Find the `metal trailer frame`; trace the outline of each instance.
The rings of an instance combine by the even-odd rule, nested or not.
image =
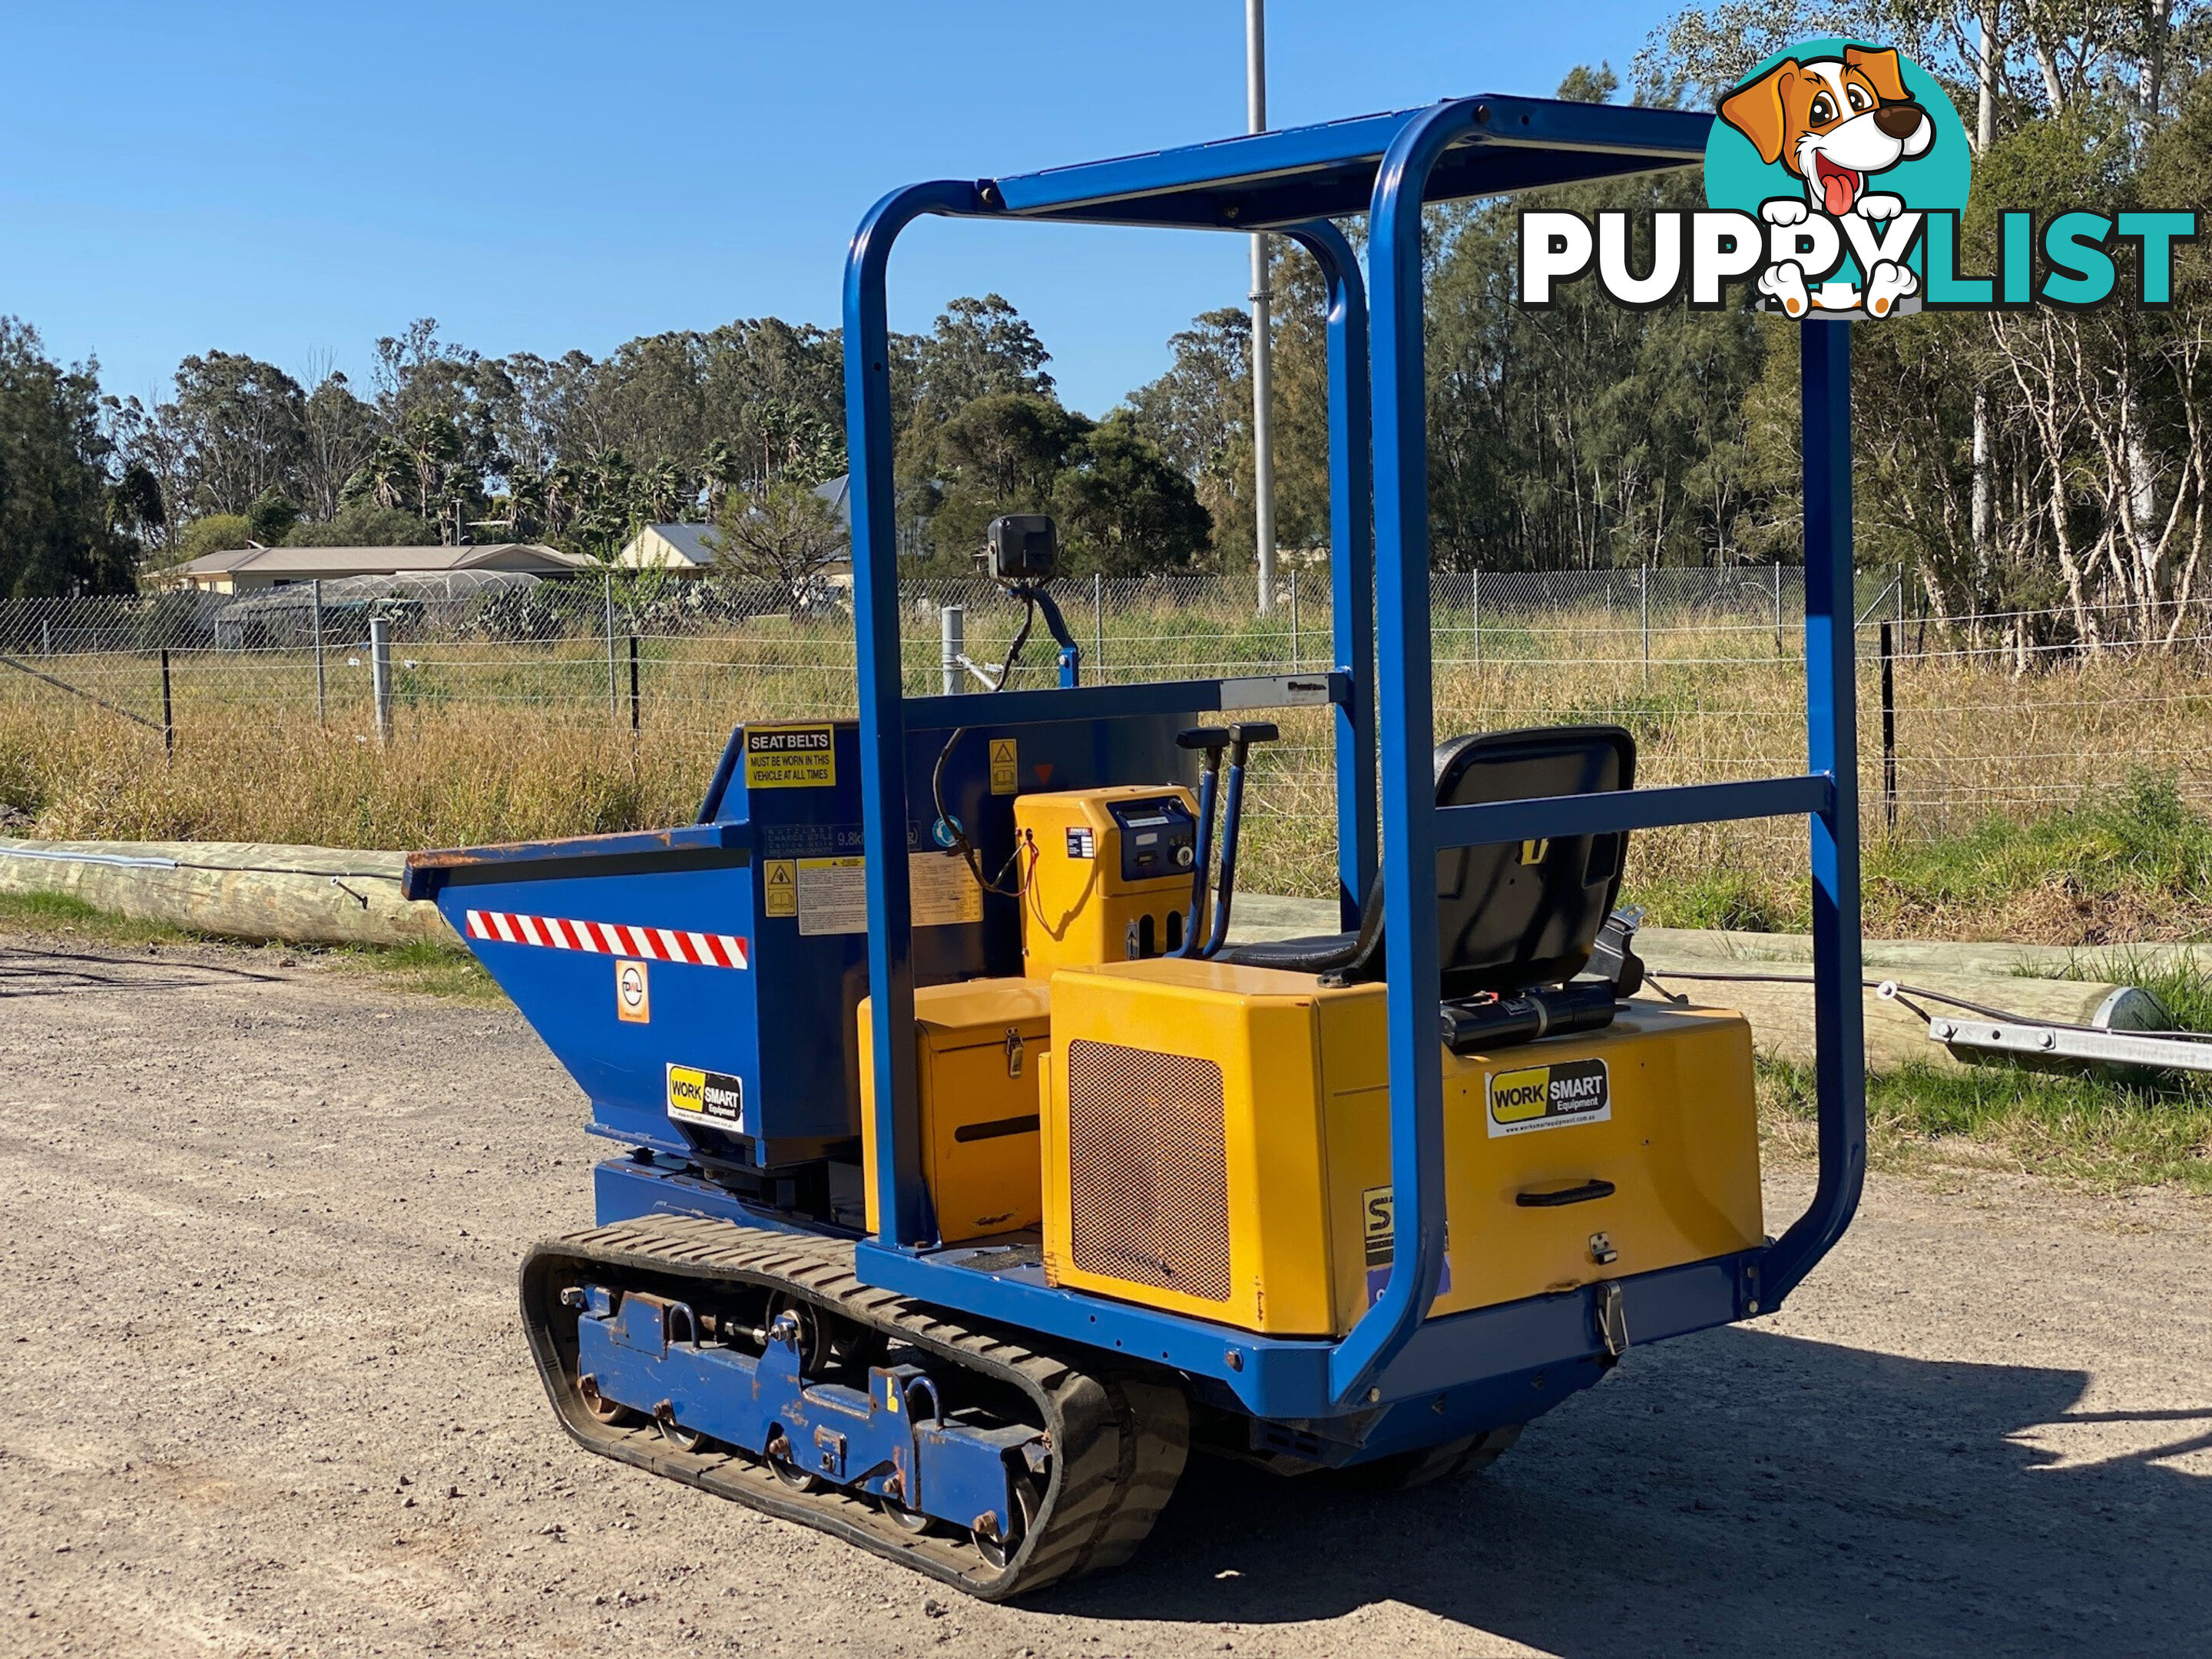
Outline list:
[[[1801,324],[1806,547],[1807,770],[1796,776],[1437,809],[1430,787],[1433,726],[1420,231],[1424,203],[1701,163],[1711,115],[1488,95],[1000,179],[927,181],[893,191],[866,216],[850,246],[844,307],[873,1044],[879,1232],[857,1246],[856,1269],[869,1282],[959,1311],[1174,1367],[1255,1416],[1277,1419],[1335,1417],[1422,1394],[1567,1369],[1607,1354],[1595,1287],[1425,1320],[1445,1255],[1436,901],[1419,881],[1390,882],[1385,900],[1391,1153],[1400,1244],[1383,1292],[1341,1341],[1282,1340],[1046,1285],[1036,1268],[985,1272],[963,1249],[930,1246],[917,1140],[907,840],[906,727],[1010,726],[1221,707],[1219,680],[950,696],[904,697],[900,646],[885,283],[890,252],[901,231],[921,215],[1281,233],[1311,252],[1327,276],[1335,726],[1340,907],[1348,927],[1376,864],[1420,871],[1449,848],[1765,817],[1809,815],[1816,1002],[1819,1181],[1810,1206],[1778,1240],[1739,1255],[1626,1279],[1619,1293],[1632,1340],[1656,1340],[1773,1310],[1842,1234],[1856,1208],[1865,1167],[1847,324]],[[1368,212],[1370,301],[1352,247],[1329,217]]]

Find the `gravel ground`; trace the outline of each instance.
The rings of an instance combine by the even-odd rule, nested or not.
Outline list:
[[[207,947],[128,950],[19,936],[0,943],[0,1348],[10,1407],[0,1426],[0,1652],[13,1654],[712,1653],[1171,1654],[2203,1652],[2212,1611],[2212,1322],[2203,1301],[2209,1206],[2158,1194],[2113,1200],[1988,1176],[1956,1193],[1877,1177],[1854,1232],[1780,1316],[1651,1349],[1539,1423],[1489,1475],[1388,1499],[1351,1497],[1199,1463],[1136,1565],[1013,1608],[981,1607],[830,1540],[583,1453],[557,1433],[526,1358],[514,1310],[514,1266],[531,1237],[587,1223],[591,1141],[575,1091],[514,1014],[393,993],[360,978]],[[1776,1207],[1802,1198],[1805,1170],[1776,1174]]]

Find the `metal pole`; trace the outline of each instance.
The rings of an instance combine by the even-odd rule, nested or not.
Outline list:
[[[1784,655],[1782,588],[1782,567],[1778,560],[1771,566],[1773,617],[1778,659]]]
[[[1271,301],[1268,283],[1267,236],[1261,233],[1251,239],[1252,370],[1254,456],[1254,500],[1258,571],[1258,611],[1266,615],[1273,606],[1276,556],[1273,495]],[[1267,131],[1266,101],[1264,0],[1247,0],[1248,131],[1257,134]]]
[[[162,728],[166,756],[173,756],[174,737],[170,655],[167,647],[162,647],[160,655],[162,698]]]
[[[640,664],[638,636],[633,631],[628,637],[629,681],[629,702],[630,728],[635,739],[641,729]]]
[[[374,704],[376,734],[380,746],[389,743],[392,729],[392,683],[390,653],[389,622],[380,616],[370,620],[370,642]]]
[[[1477,568],[1471,572],[1470,594],[1472,655],[1474,666],[1480,669],[1482,663],[1480,590],[1480,569]]]
[[[1298,573],[1294,568],[1288,574],[1291,631],[1291,669],[1294,674],[1298,672],[1301,658]]]
[[[314,656],[318,718],[319,725],[326,724],[326,667],[323,637],[322,611],[319,579],[311,582],[311,599],[313,608],[312,635]]]
[[[1103,684],[1103,572],[1094,572],[1093,585],[1094,629],[1093,678]]]
[[[1643,683],[1647,689],[1650,680],[1650,586],[1652,568],[1648,565],[1642,567],[1639,587],[1643,665]]]
[[[957,605],[946,605],[940,608],[941,690],[945,696],[953,695],[963,690],[960,659],[964,653],[964,608]]]
[[[611,714],[616,714],[619,708],[617,663],[615,617],[611,570],[605,574],[605,620],[607,682]]]
[[[1884,798],[1886,827],[1892,836],[1896,831],[1899,809],[1895,714],[1893,623],[1886,619],[1880,625],[1880,653]]]

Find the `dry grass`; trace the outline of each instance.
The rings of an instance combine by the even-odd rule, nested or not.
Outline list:
[[[179,653],[173,672],[176,753],[165,760],[159,735],[21,676],[0,672],[0,823],[53,837],[260,839],[398,848],[639,827],[689,818],[727,729],[742,719],[851,713],[854,694],[848,624],[756,617],[714,637],[647,638],[640,644],[639,735],[630,735],[627,650],[610,669],[604,641],[403,642],[394,742],[373,742],[366,667],[343,646],[327,656],[319,722],[313,659],[303,650]],[[2015,678],[2002,662],[1929,639],[1898,663],[1899,815],[1894,836],[1883,824],[1875,667],[1866,662],[1860,684],[1871,931],[2087,941],[2212,932],[2212,905],[2188,872],[2100,870],[2096,834],[1990,835],[1990,825],[2066,825],[2132,773],[2173,779],[2180,803],[2200,803],[2212,744],[2212,671],[2193,656],[2094,659]],[[1436,701],[1439,732],[1613,720],[1637,733],[1643,784],[1686,783],[1787,773],[1803,764],[1803,672],[1767,623],[1691,616],[1654,618],[1649,663],[1638,618],[1601,610],[1520,615],[1492,608],[1478,639],[1464,615],[1439,615]],[[1753,927],[1801,926],[1807,909],[1802,833],[1792,825],[1711,825],[1635,838],[1628,885],[1660,921]],[[1257,620],[1231,605],[1188,603],[1122,611],[1078,629],[1091,678],[1125,680],[1318,666],[1327,647],[1326,612]],[[1318,895],[1333,890],[1334,788],[1328,715],[1292,710],[1255,770],[1242,884],[1251,890]],[[49,659],[71,683],[158,720],[160,673],[153,658],[119,654]],[[915,612],[906,651],[909,690],[936,689],[934,613]],[[1011,608],[977,607],[969,616],[969,654],[988,662],[1001,653],[1016,618]]]

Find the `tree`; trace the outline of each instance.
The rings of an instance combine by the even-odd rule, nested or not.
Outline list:
[[[355,394],[344,374],[332,370],[314,378],[314,387],[301,406],[302,440],[299,487],[307,517],[328,521],[338,516],[345,484],[373,453],[379,431],[375,410]]]
[[[419,546],[433,544],[434,533],[422,520],[406,512],[377,506],[373,501],[361,500],[343,507],[332,521],[302,521],[292,526],[283,544],[295,547],[342,546],[346,547]]]
[[[213,553],[245,549],[251,539],[251,527],[246,515],[236,514],[210,514],[193,520],[183,531],[178,547],[179,561],[185,563]]]
[[[306,453],[305,394],[297,381],[282,369],[246,355],[216,350],[183,359],[175,375],[175,398],[156,412],[173,429],[185,459],[189,507],[193,513],[243,514],[265,490],[293,491]]]
[[[982,548],[988,521],[1001,514],[1048,511],[1054,485],[1093,423],[1042,396],[1009,392],[974,398],[937,430],[934,445],[941,485],[934,493],[932,534],[939,559],[963,572],[971,556]]]
[[[1109,576],[1136,576],[1188,568],[1211,548],[1212,520],[1189,479],[1138,431],[1127,414],[1116,414],[1093,429],[1077,444],[1073,463],[1054,483],[1052,501],[1062,534],[1065,567],[1072,575],[1096,571]]]
[[[965,296],[951,301],[937,319],[932,332],[915,344],[914,419],[925,422],[947,419],[980,398],[1012,395],[1049,399],[1054,389],[1054,380],[1042,366],[1051,359],[1032,327],[1006,300],[994,292],[978,299]]]
[[[776,478],[757,491],[732,495],[714,536],[717,568],[726,574],[771,585],[779,591],[794,617],[817,602],[819,573],[847,554],[847,535],[831,504],[811,488],[791,479]]]
[[[246,514],[250,540],[262,546],[280,545],[301,516],[298,507],[272,486],[256,498]]]
[[[0,318],[0,596],[47,597],[77,592],[128,592],[133,582],[133,544],[113,526],[114,448],[102,428],[96,363],[86,362],[65,368],[46,356],[36,330],[14,318]]]

